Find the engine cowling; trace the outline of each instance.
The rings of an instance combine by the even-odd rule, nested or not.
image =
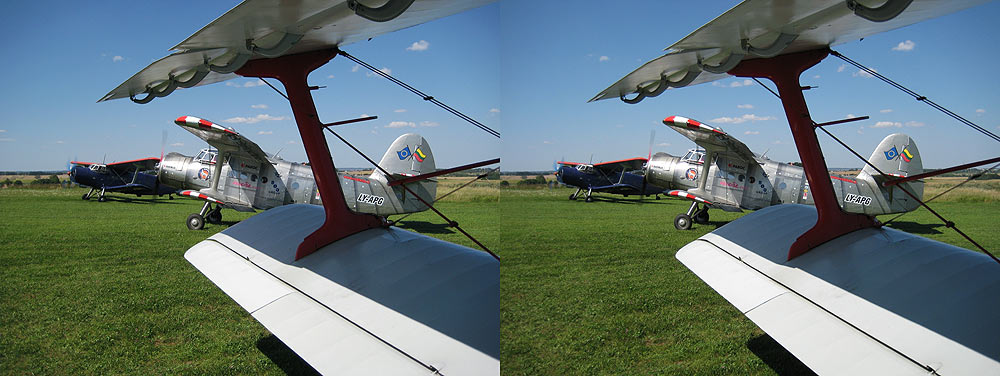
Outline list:
[[[675,177],[676,173],[675,169],[681,159],[663,152],[658,152],[652,156],[647,164],[645,173],[646,183],[670,189],[674,188],[677,186]]]

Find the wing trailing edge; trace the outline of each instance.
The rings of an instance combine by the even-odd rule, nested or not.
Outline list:
[[[926,374],[932,370],[940,374],[997,374],[1000,370],[1000,324],[994,316],[1000,307],[1000,276],[997,265],[985,255],[891,229],[868,229],[856,231],[832,240],[797,258],[787,262],[785,253],[791,243],[816,221],[815,208],[799,205],[778,205],[752,213],[694,241],[678,251],[677,258],[791,353],[819,374]]]

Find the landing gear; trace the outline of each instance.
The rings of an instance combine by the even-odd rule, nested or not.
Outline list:
[[[693,202],[687,213],[679,214],[674,221],[675,228],[682,230],[687,230],[691,228],[692,223],[707,224],[709,219],[708,206],[706,205],[699,207],[698,202]]]
[[[674,224],[676,229],[681,230],[687,230],[691,228],[692,224],[692,220],[690,216],[682,213],[677,215],[674,220]]]
[[[569,200],[575,200],[578,196],[580,193],[582,189],[580,188],[578,188],[577,191],[569,196]]]
[[[586,194],[585,202],[591,202],[593,201],[592,196],[592,189],[587,188],[589,189],[588,190]]]
[[[105,190],[103,187],[98,198],[98,202],[104,202],[106,201],[105,194]]]
[[[215,208],[211,208],[211,202],[206,202],[200,212],[191,214],[187,219],[187,227],[191,230],[199,230],[203,228],[206,221],[215,224],[221,223],[222,216],[221,213],[221,206],[216,204]]]
[[[82,195],[82,200],[89,200],[94,192],[95,188],[91,188],[89,192]]]
[[[197,213],[192,213],[187,219],[187,227],[191,230],[199,230],[203,228],[205,223],[204,219],[201,215]]]

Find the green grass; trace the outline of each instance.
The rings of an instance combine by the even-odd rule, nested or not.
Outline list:
[[[310,368],[183,258],[185,250],[250,214],[224,210],[224,225],[207,225],[204,231],[189,231],[184,224],[186,216],[201,209],[201,202],[192,199],[156,200],[115,195],[111,202],[81,201],[85,189],[0,189],[0,298],[0,374],[22,375],[41,374],[274,374],[310,372]],[[472,202],[450,203],[446,201],[436,206],[488,246],[495,246],[498,238],[495,225],[496,207]],[[430,229],[429,235],[475,247],[466,237],[438,224],[444,222],[429,212],[411,216],[402,226]]]
[[[501,339],[501,362],[504,375],[616,374],[763,374],[808,372],[802,365],[673,257],[677,250],[692,240],[741,215],[712,210],[710,225],[697,225],[690,231],[676,231],[671,223],[675,215],[686,210],[689,204],[680,200],[654,200],[614,199],[617,203],[601,200],[590,203],[566,200],[571,189],[535,190],[506,189],[501,191]],[[939,202],[931,206],[991,250],[1000,249],[1000,239],[992,221],[1000,203]],[[935,239],[970,248],[969,244],[922,209],[902,217],[892,225]]]

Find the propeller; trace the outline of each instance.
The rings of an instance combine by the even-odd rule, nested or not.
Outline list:
[[[652,129],[651,131],[648,148],[648,152],[647,161],[643,167],[643,177],[640,194],[640,198],[644,196],[646,191],[648,178],[647,178],[649,170],[650,162],[651,162],[652,148],[655,138],[655,129]]]
[[[156,165],[156,177],[154,185],[154,196],[159,193],[160,183],[160,174],[162,170],[163,162],[165,147],[167,140],[167,131],[163,130],[162,134],[161,143],[161,153],[159,162]]]

